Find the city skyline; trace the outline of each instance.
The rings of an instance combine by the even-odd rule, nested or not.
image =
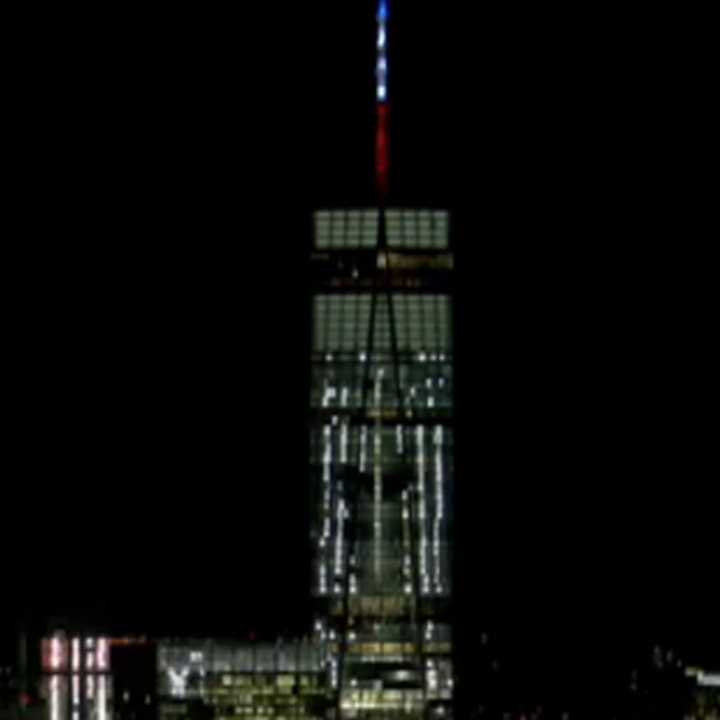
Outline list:
[[[295,19],[312,40],[287,46],[301,67],[243,74],[252,91],[225,103],[223,90],[234,66],[206,60],[204,77],[185,83],[188,55],[171,88],[144,76],[173,53],[148,53],[126,68],[138,85],[117,92],[123,112],[89,126],[57,119],[48,157],[39,146],[37,162],[50,171],[31,179],[44,214],[28,203],[35,242],[17,248],[16,377],[12,393],[19,507],[38,516],[34,524],[6,523],[15,608],[37,615],[90,614],[99,603],[98,622],[178,627],[177,633],[270,632],[280,612],[291,630],[302,629],[309,599],[287,593],[309,576],[310,547],[271,548],[279,536],[302,538],[310,517],[278,507],[302,503],[307,382],[310,217],[314,208],[372,205],[372,45],[362,32],[326,33],[332,27],[372,29],[372,11],[335,10]],[[459,545],[465,548],[460,587],[470,632],[504,636],[529,667],[551,640],[558,674],[578,655],[601,664],[574,629],[580,621],[609,662],[619,642],[649,644],[659,635],[710,656],[717,645],[707,639],[711,603],[685,589],[712,568],[712,518],[701,502],[709,436],[701,420],[703,366],[701,297],[688,279],[697,261],[674,245],[686,232],[686,197],[672,194],[654,174],[654,152],[641,150],[637,185],[602,163],[596,140],[604,137],[612,159],[627,160],[636,138],[608,129],[603,116],[568,123],[578,104],[567,95],[581,74],[568,70],[548,89],[536,87],[543,70],[559,69],[549,58],[530,70],[531,50],[498,68],[476,92],[477,74],[461,67],[459,45],[472,57],[451,11],[400,9],[397,24],[411,16],[417,35],[398,31],[393,122],[393,184],[399,204],[450,207],[458,230],[458,452],[478,486],[459,490]],[[284,496],[242,477],[244,467],[272,465],[278,475],[298,478]],[[228,564],[242,562],[242,599],[229,592],[205,605],[206,588],[225,581]],[[93,109],[85,90],[106,74],[82,77],[56,107]],[[46,553],[59,537],[89,554],[66,565]],[[298,88],[271,84],[288,73],[319,79]],[[483,112],[463,117],[470,93],[487,98]],[[288,239],[281,266],[269,236]],[[642,484],[659,479],[681,486],[680,496],[659,482],[647,493]],[[30,485],[48,483],[41,508]],[[91,71],[83,52],[68,69]],[[276,397],[296,409],[279,419]],[[482,114],[487,124],[480,138],[470,128]],[[258,103],[265,103],[268,124],[255,120]],[[181,580],[190,567],[199,574],[191,585]],[[126,586],[135,578],[148,597]],[[676,518],[699,517],[690,529]],[[299,111],[288,126],[286,107]],[[437,53],[423,50],[430,36]]]

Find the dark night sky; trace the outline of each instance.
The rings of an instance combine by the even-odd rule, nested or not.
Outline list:
[[[307,261],[310,213],[315,206],[372,203],[373,3],[249,6],[236,14],[180,9],[155,14],[99,12],[12,17],[12,152],[11,216],[5,234],[6,419],[2,537],[11,622],[20,614],[89,617],[118,629],[235,634],[303,630],[309,611],[305,449],[309,322]],[[397,2],[392,70],[394,201],[451,207],[457,226],[458,526],[458,617],[466,647],[487,628],[515,655],[523,681],[563,685],[563,673],[617,667],[647,642],[663,640],[711,658],[719,643],[704,615],[711,611],[712,546],[717,539],[709,485],[718,477],[712,429],[711,282],[699,133],[706,46],[694,35],[703,20],[668,15],[661,7],[609,10],[485,8],[471,18],[469,9]]]

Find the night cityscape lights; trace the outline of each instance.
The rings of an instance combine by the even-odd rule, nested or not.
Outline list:
[[[453,354],[450,229],[447,211],[389,207],[389,2],[380,0],[377,9],[376,103],[376,187],[378,207],[362,209],[326,209],[315,212],[312,258],[312,316],[309,477],[314,500],[312,509],[314,632],[310,639],[271,643],[251,643],[206,639],[129,642],[57,633],[46,640],[44,672],[50,702],[49,720],[135,720],[151,711],[160,720],[184,720],[204,708],[219,720],[259,718],[384,718],[450,718],[453,714],[452,632],[450,623],[453,454]],[[131,669],[145,654],[154,669],[139,692]],[[122,661],[126,652],[138,652],[132,662]]]
[[[223,39],[215,9],[207,29],[175,27],[183,13],[128,15],[121,30],[117,11],[88,31],[67,8],[10,24],[19,41],[10,72],[22,98],[10,106],[30,135],[8,134],[22,161],[10,178],[22,221],[9,239],[10,275],[17,278],[6,312],[20,339],[6,343],[24,372],[6,372],[6,386],[19,396],[18,410],[6,414],[20,463],[6,474],[3,598],[11,600],[7,656],[0,654],[0,720],[641,720],[720,720],[720,687],[712,581],[717,576],[716,523],[702,449],[712,446],[712,388],[700,371],[714,318],[700,314],[712,284],[697,273],[703,236],[698,208],[710,185],[688,167],[698,124],[689,99],[710,97],[698,73],[712,44],[695,41],[696,16],[681,31],[697,47],[685,54],[654,10],[597,14],[484,6],[479,24],[454,7],[371,0],[323,7],[237,7]],[[93,40],[86,49],[57,27],[56,15]],[[686,133],[672,110],[690,119]],[[153,636],[122,634],[140,626]]]

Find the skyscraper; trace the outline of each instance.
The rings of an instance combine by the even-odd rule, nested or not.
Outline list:
[[[450,230],[447,211],[393,208],[387,205],[389,176],[388,5],[381,0],[378,11],[377,110],[376,160],[378,208],[317,211],[314,218],[311,413],[311,472],[314,491],[314,592],[319,604],[317,632],[327,643],[331,686],[336,691],[338,716],[345,718],[450,717],[453,686],[450,615],[453,454],[453,365]]]
[[[156,708],[160,720],[260,718],[264,717],[329,719],[451,718],[453,686],[451,619],[452,571],[453,401],[452,270],[450,219],[445,210],[391,207],[390,203],[390,106],[388,52],[388,0],[380,0],[377,16],[377,121],[376,150],[377,206],[368,208],[318,210],[314,216],[311,385],[310,472],[313,495],[313,594],[316,601],[315,638],[272,643],[214,639],[151,640],[157,667],[157,685],[151,692],[146,678],[133,679],[116,651],[116,667],[109,667],[107,648],[127,644],[120,638],[91,640],[102,646],[102,661],[90,652],[86,671],[73,660],[75,649],[83,657],[81,639],[55,634],[45,642],[46,682],[51,720],[102,720],[106,714],[127,715]],[[94,697],[85,694],[82,678],[91,671],[103,676],[89,683]]]

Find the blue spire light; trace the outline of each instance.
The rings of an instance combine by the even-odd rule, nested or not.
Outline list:
[[[388,74],[387,51],[387,22],[389,14],[389,5],[388,0],[379,0],[378,11],[378,25],[377,46],[378,54],[376,67],[377,85],[377,101],[382,104],[386,103],[388,98]]]

